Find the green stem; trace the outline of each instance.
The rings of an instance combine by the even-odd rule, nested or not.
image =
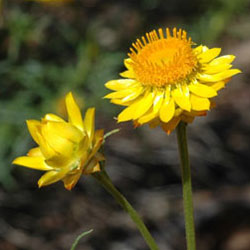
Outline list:
[[[187,249],[190,250],[196,250],[195,237],[194,219],[193,212],[192,189],[191,176],[191,175],[188,152],[187,140],[186,131],[186,126],[187,124],[181,121],[177,127],[177,135],[179,152],[182,172],[183,197],[184,210],[185,220],[185,227],[186,233]]]
[[[130,216],[136,225],[138,229],[141,233],[148,245],[151,250],[159,250],[158,246],[156,245],[155,241],[151,235],[140,217],[136,211],[127,200],[116,188],[112,183],[112,182],[104,169],[103,171],[95,173],[93,175],[97,180],[114,198]]]

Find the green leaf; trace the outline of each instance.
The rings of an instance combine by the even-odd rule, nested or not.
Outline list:
[[[72,245],[70,250],[75,250],[77,245],[81,239],[83,237],[89,234],[94,230],[92,228],[91,230],[84,232],[78,236]]]

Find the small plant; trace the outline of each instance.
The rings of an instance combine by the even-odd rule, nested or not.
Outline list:
[[[174,28],[172,32],[167,28],[165,34],[162,29],[148,33],[134,43],[130,49],[129,58],[125,60],[126,71],[121,73],[122,79],[108,81],[105,86],[114,91],[106,96],[112,103],[120,105],[127,106],[117,117],[118,122],[122,122],[132,120],[136,128],[148,123],[151,129],[159,125],[168,135],[176,128],[182,174],[183,198],[186,232],[187,250],[196,250],[193,209],[191,177],[187,143],[186,128],[187,124],[192,122],[196,116],[204,116],[214,105],[212,98],[216,96],[218,91],[225,87],[231,78],[242,71],[235,69],[231,69],[234,55],[219,56],[221,48],[211,48],[201,45],[193,48],[194,43],[184,30]],[[151,250],[159,250],[158,246],[140,217],[132,206],[113,184],[105,169],[105,158],[101,150],[105,137],[117,131],[112,131],[105,135],[103,130],[95,130],[95,108],[89,108],[83,119],[79,108],[71,92],[65,98],[68,117],[68,122],[58,116],[50,113],[45,115],[40,121],[34,120],[27,120],[29,132],[38,146],[30,150],[27,155],[16,158],[13,163],[21,166],[46,171],[46,172],[38,181],[39,188],[62,180],[66,189],[71,190],[82,175],[91,175],[110,193],[121,207],[129,214]],[[92,231],[88,231],[79,236],[71,249],[74,249],[80,238]]]

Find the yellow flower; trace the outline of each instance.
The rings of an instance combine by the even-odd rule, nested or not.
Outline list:
[[[100,163],[98,162],[105,160],[103,155],[98,151],[103,141],[103,130],[99,130],[95,131],[95,108],[89,108],[86,113],[83,121],[80,110],[75,101],[71,92],[67,94],[65,99],[68,116],[68,122],[53,114],[46,114],[44,118],[40,121],[34,120],[28,120],[27,123],[28,128],[31,135],[38,146],[30,150],[26,156],[16,158],[13,162],[15,164],[39,170],[48,171],[39,179],[38,183],[39,187],[51,184],[60,180],[62,180],[66,189],[71,190],[75,185],[82,174],[88,175],[97,171],[100,171]]]
[[[231,69],[231,63],[236,56],[231,55],[219,56],[221,49],[216,47],[211,49],[202,45],[192,48],[194,44],[184,30],[174,28],[172,34],[167,27],[165,36],[162,29],[158,29],[158,33],[154,30],[136,41],[130,49],[129,58],[125,59],[124,63],[127,70],[120,75],[126,79],[111,80],[104,85],[114,91],[104,97],[111,99],[112,103],[120,105],[127,106],[118,116],[118,122],[122,122],[130,120],[134,121],[135,126],[139,126],[147,123],[152,127],[159,125],[169,134],[177,125],[181,120],[188,122],[192,122],[195,117],[204,115],[214,105],[210,98],[217,96],[217,90],[222,89],[232,76],[241,72],[239,69]]]

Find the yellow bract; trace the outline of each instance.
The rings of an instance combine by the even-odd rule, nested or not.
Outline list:
[[[39,179],[38,183],[39,187],[51,184],[60,180],[64,182],[65,188],[69,190],[73,188],[82,174],[90,174],[100,170],[100,163],[98,162],[105,160],[103,155],[98,151],[103,141],[103,130],[99,130],[95,131],[95,108],[88,108],[83,121],[79,108],[76,103],[71,92],[67,94],[65,101],[68,115],[68,122],[53,114],[46,114],[41,121],[33,120],[28,120],[27,124],[30,134],[38,145],[38,147],[31,149],[26,156],[16,158],[13,162],[15,164],[39,170],[48,171]]]
[[[210,49],[201,45],[195,48],[191,48],[194,44],[184,30],[174,28],[172,32],[167,28],[164,34],[162,29],[148,33],[140,39],[133,43],[130,49],[129,58],[125,59],[124,63],[127,70],[120,75],[126,79],[111,80],[104,85],[115,92],[105,95],[112,103],[124,106],[128,106],[118,115],[118,122],[133,120],[136,127],[147,123],[152,127],[159,125],[169,134],[178,124],[182,120],[186,122],[192,122],[196,116],[204,116],[211,107],[211,102],[210,98],[217,96],[217,91],[223,88],[233,75],[240,73],[241,71],[237,69],[231,69],[231,63],[236,57],[232,55],[220,56],[221,48],[214,48]]]

